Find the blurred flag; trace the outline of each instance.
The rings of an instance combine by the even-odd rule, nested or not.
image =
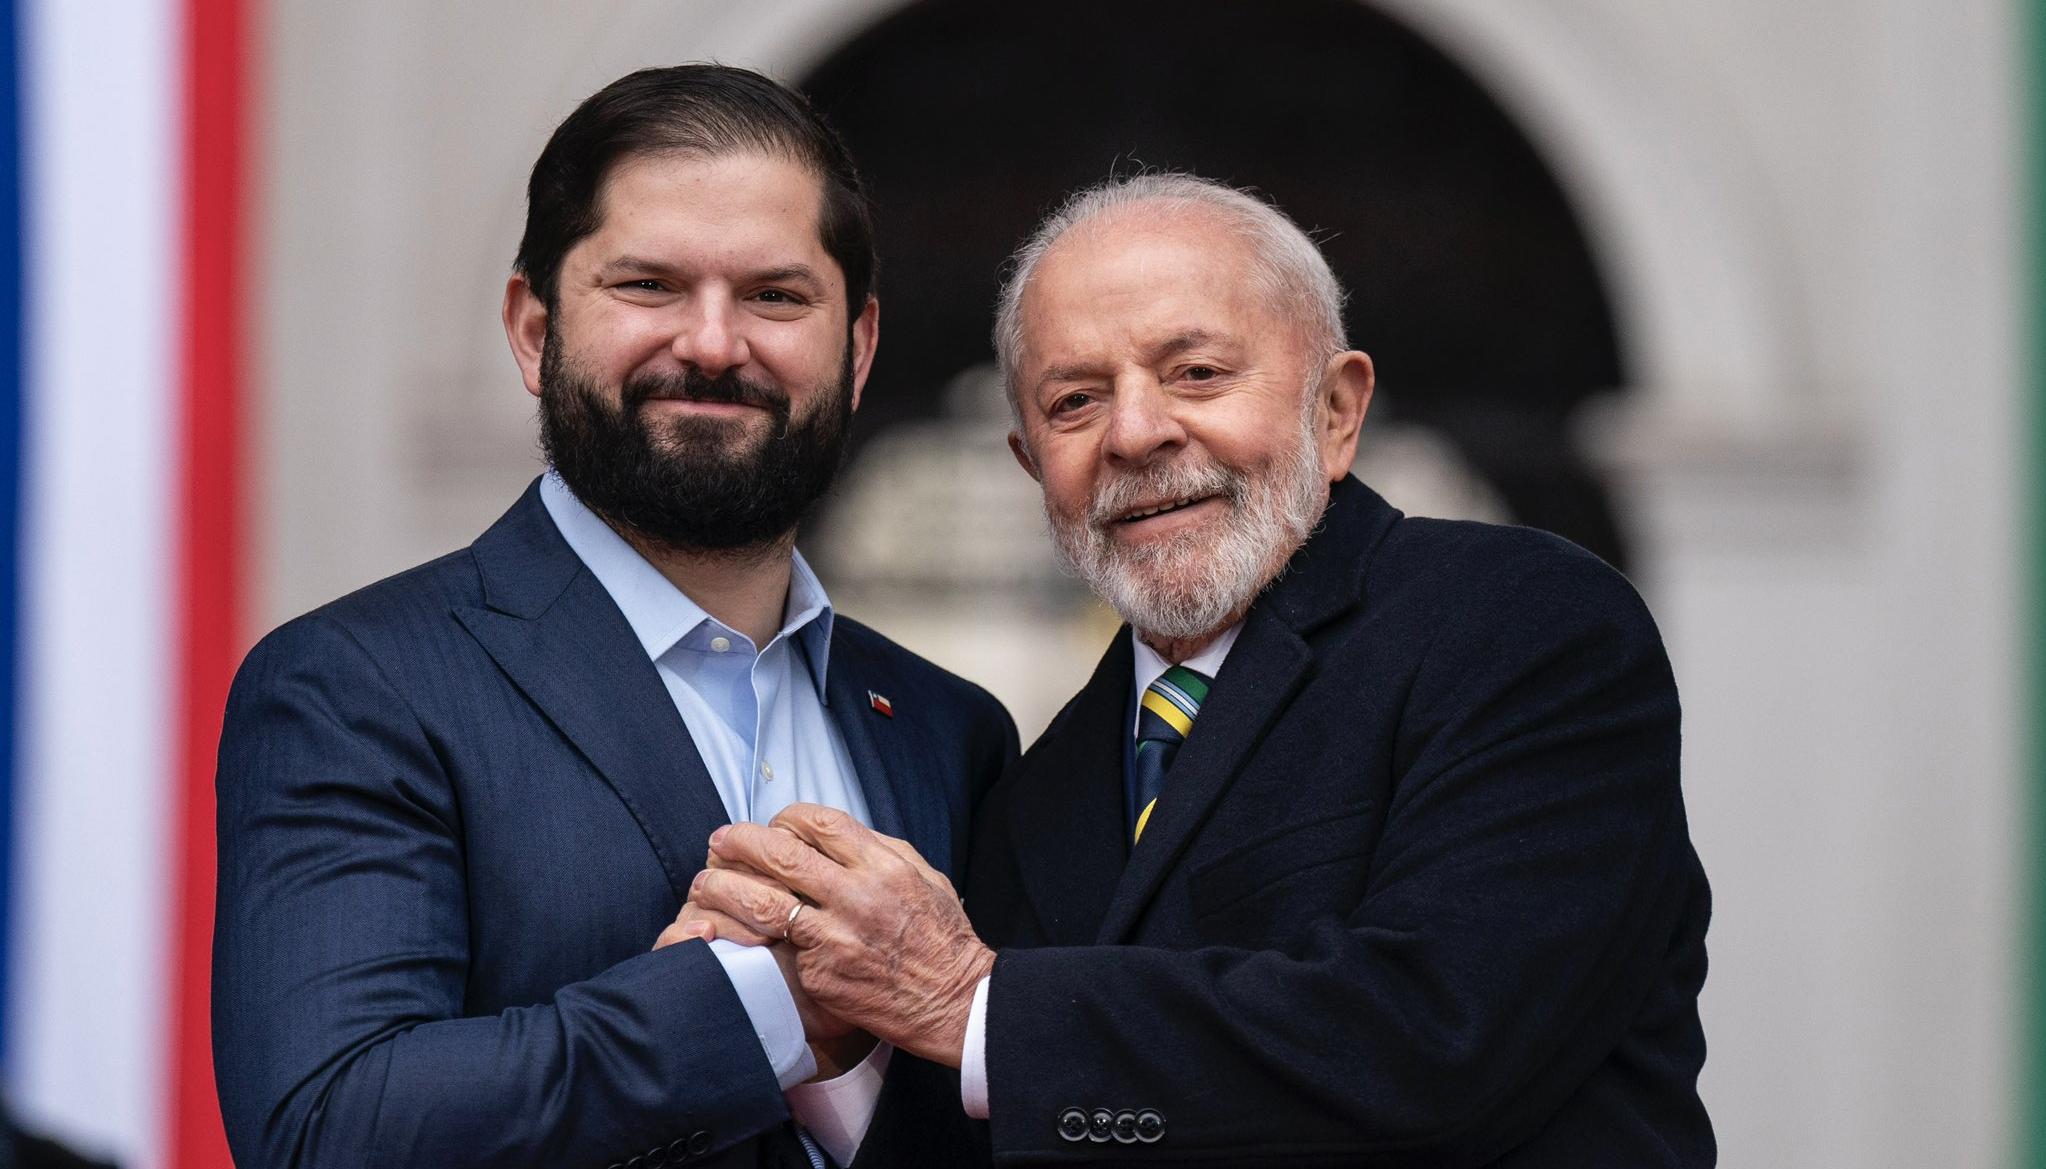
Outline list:
[[[9,750],[0,755],[0,849],[8,850],[0,1024],[8,1102],[27,1125],[135,1169],[226,1166],[212,1086],[205,977],[212,915],[211,761],[226,684],[240,645],[238,451],[240,447],[245,10],[254,0],[0,0],[0,59],[9,62],[0,122],[0,657],[15,666],[0,688]]]

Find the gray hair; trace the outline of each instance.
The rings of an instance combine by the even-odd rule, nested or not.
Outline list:
[[[1251,276],[1276,312],[1297,319],[1312,357],[1322,361],[1347,348],[1342,317],[1345,293],[1314,241],[1277,207],[1246,191],[1188,173],[1155,172],[1110,179],[1073,193],[1041,223],[1010,258],[1008,275],[998,295],[994,341],[1010,405],[1020,414],[1016,384],[1021,343],[1020,306],[1024,291],[1047,251],[1071,229],[1102,214],[1141,205],[1168,210],[1204,210],[1218,215],[1251,246],[1255,259]]]

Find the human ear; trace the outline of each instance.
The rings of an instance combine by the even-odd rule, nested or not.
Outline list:
[[[1012,430],[1007,437],[1008,445],[1017,462],[1033,480],[1042,481],[1041,473],[1029,451],[1020,430]]]
[[[1325,476],[1332,482],[1343,479],[1354,462],[1361,426],[1375,389],[1375,371],[1369,355],[1359,351],[1346,351],[1329,358],[1317,389],[1318,397],[1316,435]]]
[[[507,338],[529,393],[537,397],[541,391],[540,375],[548,329],[549,310],[523,274],[514,274],[507,282],[501,314]]]
[[[870,296],[851,326],[850,337],[852,352],[852,407],[857,410],[878,346],[878,328],[879,306],[878,299]]]

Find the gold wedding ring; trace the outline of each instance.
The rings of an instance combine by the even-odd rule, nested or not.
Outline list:
[[[798,897],[787,917],[784,927],[784,940],[787,940],[799,913],[807,904]]]

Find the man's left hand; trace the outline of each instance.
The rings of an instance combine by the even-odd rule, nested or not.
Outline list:
[[[783,937],[797,949],[797,972],[803,986],[824,1009],[906,1051],[955,1068],[960,1064],[974,989],[994,964],[994,953],[975,936],[952,885],[905,842],[869,830],[841,811],[809,803],[788,806],[767,826],[742,823],[723,827],[711,837],[712,867],[698,875],[689,897],[698,907],[724,915],[766,937]]]

